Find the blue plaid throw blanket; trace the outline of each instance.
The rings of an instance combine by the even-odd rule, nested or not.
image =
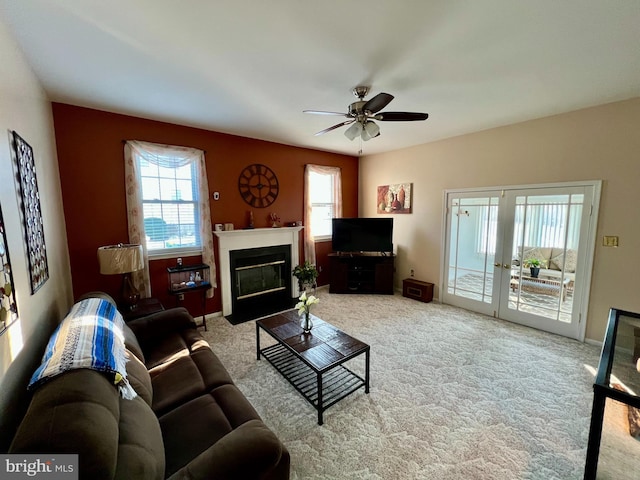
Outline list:
[[[49,340],[41,365],[34,373],[29,384],[29,389],[33,389],[50,379],[72,369],[88,368],[105,373],[117,387],[122,397],[126,399],[133,399],[137,395],[127,380],[125,364],[127,360],[125,351],[123,329],[123,318],[114,305],[105,300],[97,298],[89,298],[76,303]]]

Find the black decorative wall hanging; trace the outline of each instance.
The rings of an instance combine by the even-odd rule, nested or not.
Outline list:
[[[17,306],[13,289],[14,284],[11,270],[11,266],[6,235],[4,222],[2,214],[2,210],[0,207],[0,335],[4,332],[6,328],[18,318]]]
[[[33,152],[29,144],[14,131],[13,137],[16,156],[21,204],[27,251],[32,295],[46,282],[49,276],[43,225]]]

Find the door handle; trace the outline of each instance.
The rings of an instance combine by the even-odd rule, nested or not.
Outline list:
[[[500,267],[502,264],[498,262],[499,263],[495,263],[494,266],[496,267]]]
[[[511,265],[507,264],[503,264],[503,268],[506,269],[511,269]]]

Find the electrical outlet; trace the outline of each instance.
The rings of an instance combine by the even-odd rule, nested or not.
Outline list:
[[[410,272],[410,277],[414,277],[414,269],[411,269]]]

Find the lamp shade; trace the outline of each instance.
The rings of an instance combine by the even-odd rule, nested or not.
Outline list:
[[[140,270],[144,267],[142,246],[138,244],[120,244],[100,247],[97,253],[100,266],[100,273],[108,275],[128,273]]]

